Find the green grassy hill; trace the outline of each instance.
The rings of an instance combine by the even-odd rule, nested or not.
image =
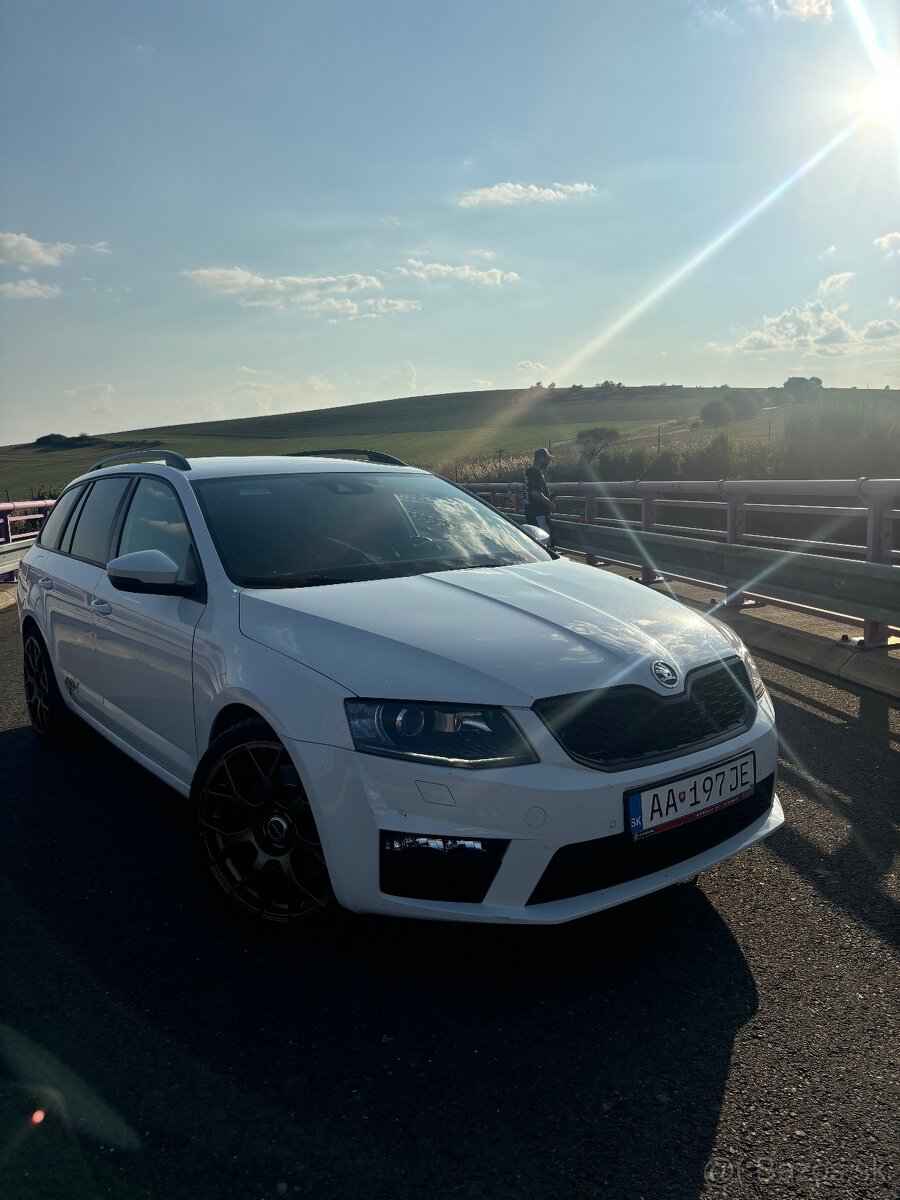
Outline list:
[[[97,435],[97,445],[48,449],[30,444],[0,448],[0,498],[27,499],[32,489],[58,488],[102,457],[149,441],[190,456],[276,454],[293,450],[345,446],[360,446],[388,451],[416,465],[432,466],[501,449],[510,453],[574,438],[581,429],[604,423],[618,426],[624,435],[655,427],[660,420],[680,422],[694,416],[713,392],[702,389],[624,389],[617,395],[601,397],[595,390],[572,391],[560,388],[554,391],[499,390],[410,397],[328,409],[144,429]]]
[[[712,388],[624,388],[610,395],[588,387],[581,389],[480,391],[409,397],[343,407],[211,422],[191,423],[97,435],[92,445],[47,447],[30,444],[0,447],[0,498],[24,499],[45,489],[56,490],[104,456],[150,442],[191,456],[267,454],[342,446],[359,446],[388,451],[415,465],[448,469],[453,462],[495,453],[520,453],[540,445],[570,441],[583,429],[604,425],[618,428],[623,439],[652,442],[703,440],[711,435],[710,427],[694,425],[701,406],[720,391]],[[785,411],[775,410],[727,427],[734,436],[767,439],[781,437]],[[886,394],[829,388],[822,394],[837,404]]]

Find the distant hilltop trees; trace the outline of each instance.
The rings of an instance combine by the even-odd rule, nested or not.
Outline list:
[[[804,404],[816,399],[823,393],[823,381],[818,377],[797,377],[788,377],[782,388],[769,388],[757,390],[732,389],[725,385],[720,388],[722,395],[707,402],[700,408],[700,418],[704,423],[718,428],[734,421],[749,420],[759,412],[765,399],[770,405],[789,404]]]
[[[47,449],[76,448],[96,445],[100,444],[100,440],[85,433],[74,436],[69,436],[56,433],[51,433],[37,438],[34,442],[35,446]]]
[[[154,448],[163,444],[160,440],[147,439],[126,441],[116,441],[84,433],[71,436],[64,435],[57,433],[52,433],[35,438],[34,447],[45,451],[64,450],[93,447],[128,450]]]

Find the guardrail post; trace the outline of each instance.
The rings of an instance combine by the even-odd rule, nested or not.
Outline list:
[[[11,533],[9,512],[0,512],[0,544],[8,544],[11,540]]]
[[[599,503],[599,498],[595,490],[586,490],[584,501],[584,512],[583,519],[584,523],[589,525],[596,521],[598,513]],[[592,566],[599,566],[605,561],[595,554],[586,551],[585,556],[586,564]]]
[[[746,529],[746,513],[743,507],[747,494],[739,493],[730,493],[725,496],[726,506],[726,540],[728,544],[739,544],[743,542]],[[726,577],[726,595],[725,606],[731,608],[741,608],[746,601],[743,591],[744,580],[736,581],[731,580]]]
[[[657,492],[641,495],[642,532],[653,532],[655,527],[656,515],[657,510],[656,506]],[[640,583],[648,585],[663,581],[649,557],[644,556],[641,569]]]
[[[891,564],[893,498],[880,496],[868,500],[866,550],[866,562]],[[886,624],[865,618],[862,642],[862,647],[869,648],[887,645],[890,639],[890,627]]]

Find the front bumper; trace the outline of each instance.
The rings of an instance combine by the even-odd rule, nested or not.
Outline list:
[[[541,758],[536,764],[493,771],[453,771],[316,744],[291,741],[288,746],[308,790],[338,901],[353,911],[479,922],[559,923],[618,905],[696,875],[764,839],[784,822],[783,810],[773,790],[777,759],[777,741],[768,704],[764,701],[750,730],[709,750],[629,771],[603,773],[572,762],[530,710],[514,713]],[[756,802],[724,809],[712,833],[716,813],[697,819],[667,852],[663,832],[653,836],[654,852],[635,855],[625,825],[624,792],[680,773],[689,774],[752,749],[756,756]],[[402,843],[417,861],[413,871],[395,870],[391,856]],[[445,851],[413,846],[413,838],[444,839]]]

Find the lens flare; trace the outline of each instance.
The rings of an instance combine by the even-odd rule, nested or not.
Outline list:
[[[888,125],[891,129],[900,130],[900,69],[887,67],[879,73],[868,93],[865,106],[865,115],[869,120]]]
[[[861,118],[857,118],[841,130],[823,146],[704,247],[653,288],[641,299],[588,342],[555,371],[556,375],[565,377],[605,346],[660,300],[678,284],[732,240],[759,216],[767,210],[799,181],[828,157],[852,135],[858,127]]]

